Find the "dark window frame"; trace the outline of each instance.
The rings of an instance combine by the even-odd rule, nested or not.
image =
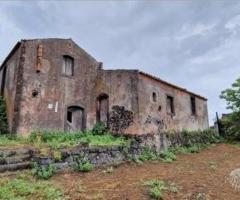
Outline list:
[[[190,100],[191,112],[192,115],[196,115],[197,114],[196,109],[196,97],[194,96],[190,96]]]
[[[153,92],[152,94],[152,98],[153,102],[157,102],[157,96],[156,92]]]
[[[166,108],[167,114],[175,115],[176,113],[175,112],[174,97],[170,95],[167,95],[166,98]],[[170,112],[167,110],[169,110],[168,107],[169,106],[170,106]],[[170,101],[170,105],[167,104],[169,104],[169,103]]]
[[[63,55],[63,61],[61,70],[61,74],[68,77],[73,77],[74,75],[75,61],[73,57],[68,55]],[[66,68],[67,64],[66,65],[67,61],[67,60],[71,61],[71,74],[67,74],[67,66]]]

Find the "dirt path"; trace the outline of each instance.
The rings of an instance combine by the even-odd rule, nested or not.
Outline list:
[[[55,176],[52,181],[63,186],[65,192],[73,200],[81,199],[82,200],[95,199],[118,200],[145,200],[150,199],[145,186],[141,186],[141,182],[151,179],[158,179],[175,183],[178,187],[178,193],[168,192],[164,193],[164,199],[168,200],[173,199],[181,200],[184,199],[191,199],[222,200],[240,200],[240,192],[234,191],[226,180],[226,178],[231,171],[237,168],[240,168],[240,149],[228,144],[220,144],[210,147],[197,154],[179,154],[176,161],[172,163],[150,162],[140,165],[132,163],[122,165],[117,168],[114,168],[112,173],[106,173],[102,168],[89,173],[65,173]]]

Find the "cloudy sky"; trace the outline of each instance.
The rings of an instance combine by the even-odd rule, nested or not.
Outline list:
[[[200,94],[208,98],[209,112],[209,120],[211,124],[216,112],[225,113],[225,102],[219,99],[220,91],[230,86],[233,81],[240,76],[240,1],[222,0],[214,1],[194,0],[170,0],[168,1],[90,1],[62,1],[58,2],[50,1],[4,1],[0,1],[0,62],[4,59],[16,42],[21,39],[53,37],[71,38],[98,60],[104,62],[104,68],[124,68],[139,69]]]

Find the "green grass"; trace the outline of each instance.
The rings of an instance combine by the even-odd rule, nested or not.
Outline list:
[[[23,174],[13,178],[1,178],[0,183],[0,199],[3,200],[30,200],[34,199],[43,200],[60,200],[65,199],[62,193],[59,188],[53,186],[50,182],[42,181],[36,181],[34,178],[27,174]]]
[[[51,149],[56,149],[70,147],[75,146],[81,143],[87,144],[91,146],[114,146],[119,145],[119,146],[128,144],[128,140],[123,137],[118,136],[114,136],[110,133],[106,133],[101,135],[97,135],[92,132],[93,131],[77,132],[73,132],[69,133],[67,132],[57,131],[39,130],[41,131],[36,131],[32,133],[29,137],[14,137],[0,136],[0,147],[16,146],[21,145],[29,145],[38,147],[47,146],[53,148]]]

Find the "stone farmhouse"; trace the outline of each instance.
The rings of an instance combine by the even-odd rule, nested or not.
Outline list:
[[[101,62],[99,62],[81,48],[71,39],[33,39],[29,40],[22,40],[17,43],[1,65],[0,70],[0,93],[5,97],[7,104],[7,112],[10,131],[22,135],[29,135],[33,130],[40,129],[54,129],[70,131],[89,129],[93,127],[97,122],[102,122],[108,126],[113,132],[124,134],[138,134],[157,133],[163,131],[174,130],[179,131],[183,129],[194,130],[201,129],[205,129],[209,127],[208,120],[207,99],[199,95],[180,87],[167,82],[159,78],[138,70],[124,70],[120,69],[112,70],[104,70]]]

